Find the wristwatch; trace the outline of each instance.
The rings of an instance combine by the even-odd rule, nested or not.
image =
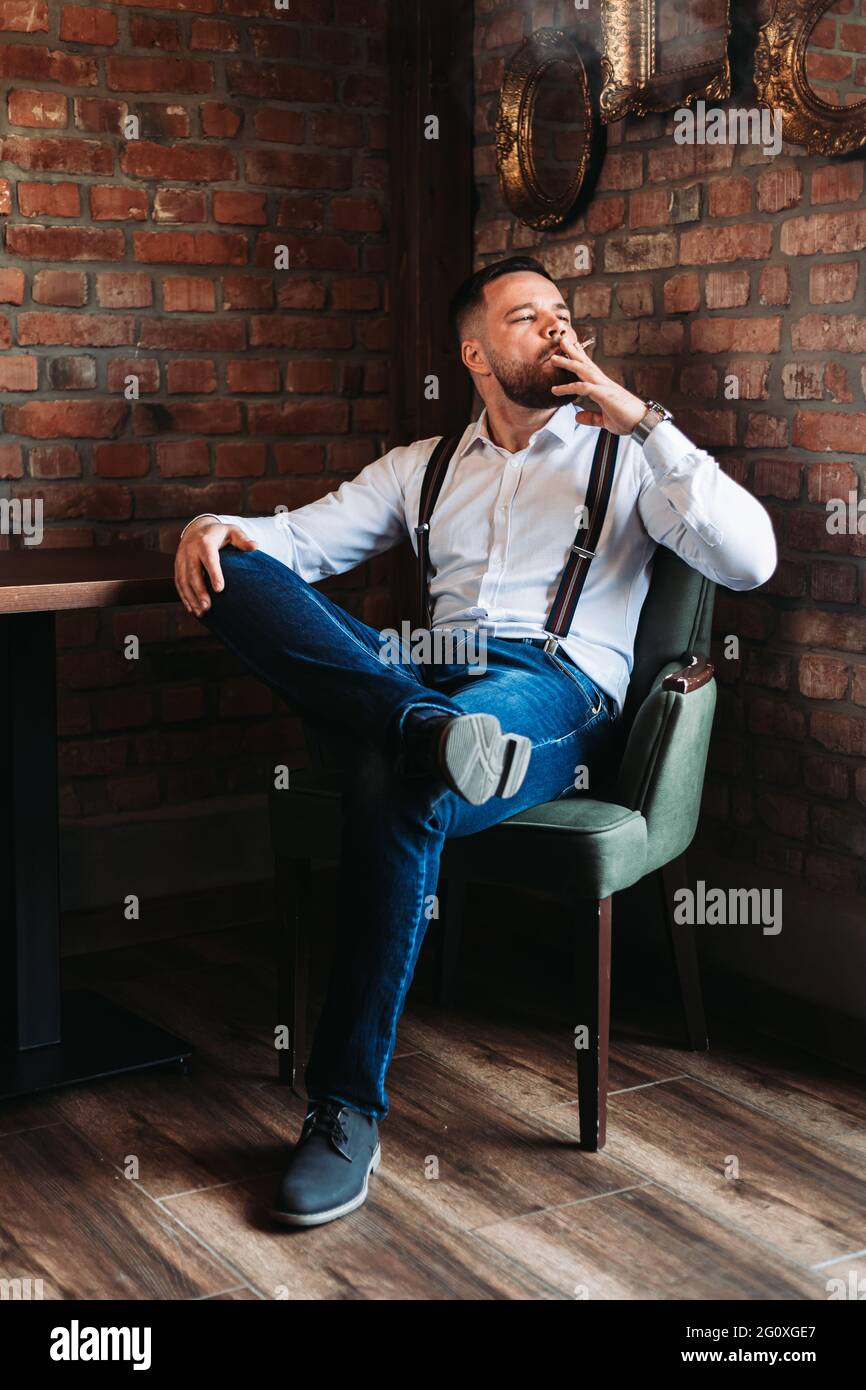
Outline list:
[[[673,414],[658,402],[651,400],[646,401],[647,413],[638,423],[631,432],[632,436],[639,444],[643,445],[651,431],[659,423],[673,419]]]

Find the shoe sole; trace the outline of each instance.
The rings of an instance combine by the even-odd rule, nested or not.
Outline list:
[[[456,717],[445,729],[440,750],[440,765],[452,789],[473,805],[481,805],[495,795],[508,798],[516,794],[523,782],[528,767],[532,744],[530,738],[513,733],[503,734],[497,717],[490,714],[476,713]]]
[[[272,1210],[271,1214],[274,1220],[286,1225],[308,1227],[326,1223],[349,1213],[363,1204],[367,1197],[370,1174],[377,1170],[381,1162],[381,1147],[379,1142],[372,1156],[361,1192],[349,1201],[337,1207],[314,1213],[294,1213]]]

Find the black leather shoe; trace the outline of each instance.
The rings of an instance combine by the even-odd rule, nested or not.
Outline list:
[[[335,1220],[362,1205],[367,1196],[369,1174],[378,1168],[381,1160],[377,1120],[328,1098],[311,1102],[300,1135],[278,1189],[272,1210],[272,1217],[283,1224],[308,1227]]]
[[[528,737],[512,733],[503,734],[498,718],[492,714],[476,713],[454,716],[421,710],[405,718],[404,741],[407,752],[407,768],[411,771],[438,771],[451,789],[472,804],[482,804],[495,795],[505,798],[515,795],[522,784],[529,764],[531,741]]]

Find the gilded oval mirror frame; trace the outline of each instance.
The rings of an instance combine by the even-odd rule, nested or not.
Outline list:
[[[833,7],[835,0],[777,0],[771,18],[760,30],[755,56],[754,77],[756,92],[763,106],[781,111],[783,139],[802,146],[810,153],[841,156],[866,144],[866,103],[844,106],[827,103],[813,91],[806,72],[806,55],[810,37],[819,20]]]
[[[585,186],[597,140],[598,124],[595,118],[589,79],[581,56],[575,44],[564,31],[540,28],[525,40],[509,62],[502,84],[496,127],[497,163],[502,194],[510,210],[525,224],[537,229],[548,229],[562,225],[574,211]],[[553,189],[546,187],[540,174],[533,130],[533,119],[545,79],[564,65],[571,77],[574,89],[574,119],[571,132],[582,127],[583,137],[577,156],[570,161],[571,173],[564,187]]]

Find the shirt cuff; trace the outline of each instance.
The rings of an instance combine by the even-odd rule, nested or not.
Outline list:
[[[184,527],[180,535],[179,541],[182,540],[187,529],[196,521],[204,517],[212,517],[219,521],[223,519],[218,514],[208,513],[203,513],[191,519]]]

